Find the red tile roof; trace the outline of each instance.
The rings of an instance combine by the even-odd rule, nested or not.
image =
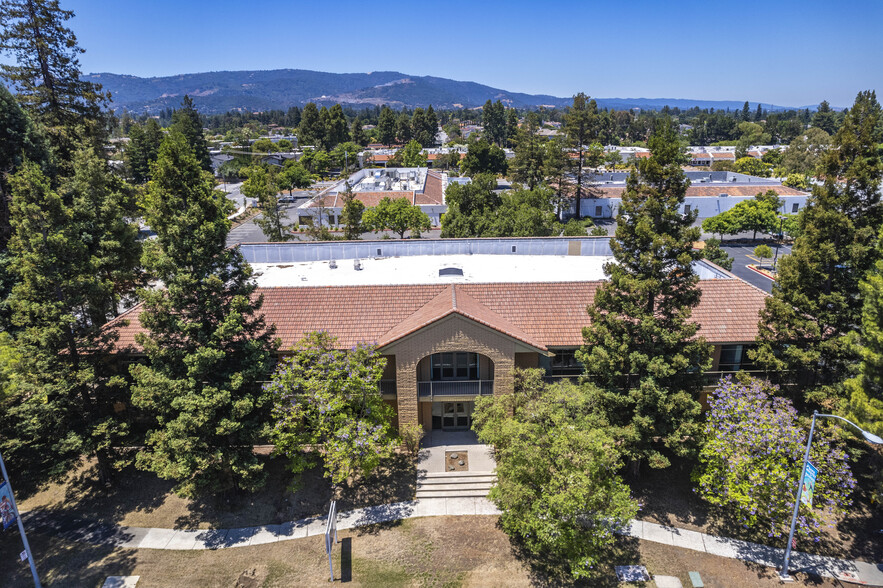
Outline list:
[[[735,154],[731,152],[713,152],[711,154],[712,158],[717,159],[735,159]]]
[[[293,287],[266,288],[258,290],[264,297],[263,311],[268,324],[275,324],[284,349],[291,346],[306,333],[315,330],[326,330],[338,338],[341,347],[349,347],[359,342],[393,341],[429,323],[433,316],[444,316],[453,312],[452,291],[457,295],[456,312],[489,326],[536,347],[574,347],[582,344],[581,328],[589,323],[586,308],[603,282],[457,284],[455,288],[445,284],[423,285]],[[763,308],[767,294],[738,279],[718,279],[701,281],[702,299],[692,316],[701,326],[699,334],[712,343],[733,343],[754,341],[758,331],[759,311]],[[140,305],[108,324],[108,328],[119,327],[118,349],[138,350],[133,336],[142,330],[138,317]]]

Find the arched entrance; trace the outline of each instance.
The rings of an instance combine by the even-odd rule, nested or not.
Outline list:
[[[426,430],[467,430],[471,428],[475,397],[494,394],[494,362],[487,356],[472,351],[451,351],[432,354],[421,359],[417,365],[417,378],[418,398],[420,405],[419,420]]]

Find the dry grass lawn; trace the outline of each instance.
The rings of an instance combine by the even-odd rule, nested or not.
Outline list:
[[[497,516],[412,519],[396,525],[342,532],[334,556],[336,580],[351,586],[404,587],[416,586],[483,587],[556,586],[568,583],[557,577],[551,579],[519,557],[517,548],[497,526]],[[328,585],[328,568],[321,536],[260,546],[201,551],[118,550],[74,544],[34,533],[32,543],[45,587],[99,587],[107,575],[141,575],[138,588],[183,588],[224,587],[257,588]],[[679,576],[689,586],[687,571],[699,571],[708,588],[780,587],[774,570],[662,545],[624,539],[602,570],[601,578],[581,585],[596,587],[615,587],[612,565],[643,563],[652,574]],[[0,575],[6,588],[31,586],[27,566],[14,556],[20,548],[16,534],[6,533],[0,539]],[[801,579],[800,583],[820,587],[841,586],[834,581]]]

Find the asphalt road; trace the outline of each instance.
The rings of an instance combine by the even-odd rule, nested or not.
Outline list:
[[[740,278],[767,292],[772,292],[772,287],[773,281],[765,276],[747,267],[750,264],[757,265],[759,261],[753,252],[756,245],[730,244],[724,243],[721,247],[734,261],[731,272]],[[779,258],[790,253],[792,248],[788,245],[783,245],[779,247]],[[764,259],[763,264],[766,267],[772,264],[772,260]],[[774,252],[777,247],[770,245]]]

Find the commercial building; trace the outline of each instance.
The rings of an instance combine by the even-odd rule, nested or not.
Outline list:
[[[590,323],[586,309],[604,280],[603,265],[612,259],[607,237],[573,238],[478,239],[347,242],[242,244],[240,249],[253,268],[267,323],[275,325],[283,353],[309,331],[324,330],[336,337],[342,350],[359,343],[374,343],[388,360],[381,387],[385,399],[396,408],[398,424],[418,422],[428,429],[469,428],[476,397],[513,393],[513,368],[543,368],[549,378],[571,377],[583,371],[574,354],[583,342],[581,329]],[[758,315],[768,295],[710,262],[695,263],[703,297],[691,318],[700,325],[699,334],[715,347],[711,378],[748,367],[745,351],[758,334]],[[110,324],[119,327],[118,351],[139,354],[134,335],[142,329],[138,320],[139,305]]]

